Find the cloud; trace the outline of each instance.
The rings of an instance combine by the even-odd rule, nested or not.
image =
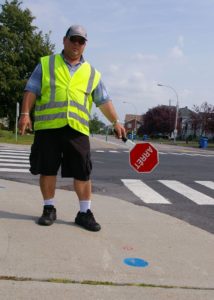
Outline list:
[[[177,59],[185,57],[184,56],[184,54],[182,49],[180,48],[178,47],[180,46],[174,46],[170,51],[170,57]]]
[[[181,59],[185,57],[183,49],[184,47],[184,37],[181,35],[180,35],[177,40],[177,41],[176,45],[169,50],[169,57],[175,59]]]
[[[151,54],[137,53],[130,58],[134,61],[150,61],[148,62],[156,61],[158,60],[158,56],[153,54]]]
[[[128,63],[126,62],[118,64],[112,64],[107,67],[103,73],[104,81],[110,96],[113,101],[120,118],[122,122],[126,113],[136,113],[133,109],[133,105],[128,105],[130,103],[134,104],[137,109],[137,114],[142,114],[146,112],[148,108],[156,106],[160,103],[160,96],[159,91],[157,88],[157,83],[152,79],[148,78],[145,72],[143,67],[135,61],[131,61],[131,59],[127,59]],[[127,105],[123,105],[123,101],[127,101]]]
[[[183,36],[179,36],[178,39],[178,44],[182,49],[184,46],[184,37]]]

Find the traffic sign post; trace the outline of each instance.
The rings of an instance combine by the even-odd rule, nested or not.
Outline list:
[[[16,104],[16,113],[15,128],[15,139],[17,142],[18,137],[17,139],[18,128],[18,124],[19,112],[19,106],[20,108],[19,103],[18,101]]]
[[[154,170],[154,169],[159,163],[159,157],[157,149],[151,144],[149,143],[138,143],[130,150],[129,157],[130,164],[134,170],[140,173],[148,173]]]

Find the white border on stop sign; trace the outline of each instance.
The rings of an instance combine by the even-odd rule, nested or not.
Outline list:
[[[128,139],[123,137],[122,140],[129,149],[129,153],[132,149],[132,148],[137,144],[132,141]],[[142,173],[147,173],[145,174],[152,172],[159,164],[159,153],[157,149],[151,144],[147,142],[146,143],[151,145],[157,152],[157,160],[158,162],[156,166],[150,171],[146,172],[139,172]],[[137,172],[138,172],[136,169],[134,170]]]

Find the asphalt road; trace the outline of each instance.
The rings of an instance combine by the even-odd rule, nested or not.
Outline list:
[[[203,229],[214,234],[214,191],[213,187],[214,181],[213,169],[214,165],[214,152],[210,151],[195,149],[184,149],[179,147],[171,146],[157,145],[159,152],[159,164],[153,172],[146,174],[139,174],[130,167],[128,149],[120,142],[108,138],[108,142],[113,142],[113,144],[104,142],[98,139],[101,137],[94,137],[91,142],[92,148],[93,174],[92,172],[93,192],[100,195],[107,195],[115,197],[131,202],[135,205],[145,206],[157,211],[162,212],[183,220],[190,224]],[[31,184],[38,184],[38,176],[33,176],[25,172],[14,172],[14,166],[8,166],[12,171],[2,171],[5,167],[5,161],[3,168],[1,164],[9,149],[14,149],[19,151],[24,150],[29,151],[29,147],[18,148],[11,145],[0,145],[0,153],[3,157],[0,161],[0,178],[24,182]],[[59,188],[72,190],[71,179],[61,179],[59,176],[57,185]],[[6,156],[11,156],[16,155],[11,153]]]

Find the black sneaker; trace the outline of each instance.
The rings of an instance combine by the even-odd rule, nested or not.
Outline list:
[[[52,205],[45,205],[43,209],[43,213],[41,217],[39,218],[38,223],[40,225],[48,226],[53,224],[56,219],[56,208]]]
[[[86,213],[82,212],[78,212],[78,213],[75,219],[75,223],[83,227],[88,230],[93,231],[99,231],[101,228],[100,224],[97,223],[92,212],[88,209]]]

